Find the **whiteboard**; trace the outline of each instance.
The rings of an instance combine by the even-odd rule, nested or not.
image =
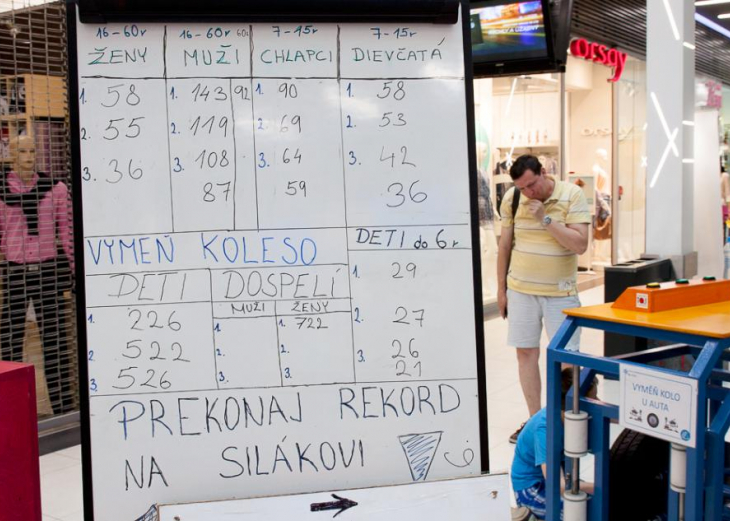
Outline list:
[[[159,507],[159,521],[210,521],[224,519],[228,521],[287,521],[293,519],[329,520],[336,514],[339,519],[350,521],[440,521],[449,519],[463,521],[511,521],[508,478],[507,473],[468,478],[406,485],[320,493],[181,505],[163,505]]]
[[[76,29],[78,118],[83,231],[77,247],[83,251],[85,321],[82,374],[87,376],[88,441],[85,446],[86,500],[97,521],[136,520],[156,503],[226,499],[414,482],[480,474],[482,462],[475,301],[467,117],[462,25],[312,24],[78,24]]]

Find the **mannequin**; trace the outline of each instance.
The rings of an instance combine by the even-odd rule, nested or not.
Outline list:
[[[611,185],[609,176],[606,170],[609,158],[607,150],[603,148],[598,148],[595,153],[596,159],[592,169],[595,179],[596,186],[595,197],[595,211],[593,237],[593,257],[594,261],[603,264],[610,264],[611,258],[612,219],[611,210]]]
[[[501,208],[501,203],[506,191],[514,185],[511,181],[507,182],[504,182],[500,179],[506,179],[500,176],[508,176],[509,168],[508,162],[510,161],[508,150],[504,150],[503,154],[500,157],[500,151],[496,149],[494,156],[496,158],[496,164],[493,173],[495,183],[496,209],[498,213]]]
[[[721,192],[722,204],[723,226],[725,241],[728,236],[727,223],[730,218],[730,174],[726,170],[724,166],[721,166]]]
[[[3,360],[19,362],[23,361],[26,315],[32,298],[40,332],[44,356],[45,377],[54,414],[61,414],[70,410],[74,404],[71,383],[71,364],[64,327],[63,310],[63,292],[71,287],[70,272],[73,265],[70,200],[66,185],[36,170],[36,152],[33,137],[23,136],[10,139],[12,170],[0,174],[0,247],[4,260],[0,273],[2,277],[3,301],[0,319],[0,346]]]
[[[596,160],[592,167],[592,171],[596,177],[596,188],[601,194],[611,195],[611,189],[608,175],[604,167],[608,162],[608,153],[606,149],[598,148],[596,151]]]
[[[497,268],[497,242],[494,227],[494,208],[492,204],[489,175],[485,167],[488,163],[489,150],[486,144],[477,142],[477,159],[479,182],[479,206],[482,283],[483,299],[487,301],[497,297],[497,282],[496,278]]]

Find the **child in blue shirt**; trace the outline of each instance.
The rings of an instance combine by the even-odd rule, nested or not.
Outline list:
[[[511,470],[511,480],[516,499],[517,505],[528,508],[537,519],[544,520],[546,515],[546,474],[547,452],[547,408],[543,408],[528,420],[518,438]],[[566,396],[572,385],[572,368],[565,368],[561,373],[562,398],[560,403],[564,406]],[[597,382],[595,378],[587,395],[595,399]],[[564,482],[561,478],[561,493],[564,488]]]

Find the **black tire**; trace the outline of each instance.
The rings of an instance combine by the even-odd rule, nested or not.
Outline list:
[[[611,447],[609,467],[609,518],[624,521],[653,521],[659,519],[666,519],[667,509],[669,469],[669,443],[628,429],[624,429]]]

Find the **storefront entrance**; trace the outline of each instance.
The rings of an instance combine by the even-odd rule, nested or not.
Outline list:
[[[538,157],[548,173],[582,186],[593,216],[593,229],[588,250],[579,260],[580,271],[601,276],[604,267],[637,258],[644,252],[646,161],[645,142],[646,122],[645,63],[628,56],[619,81],[608,81],[615,76],[615,70],[601,63],[570,57],[564,79],[557,74],[543,74],[475,80],[476,127],[478,161],[483,199],[489,198],[488,211],[482,213],[482,256],[485,305],[496,301],[496,241],[500,234],[500,207],[504,194],[512,185],[508,172],[512,161],[520,155],[529,153]]]

